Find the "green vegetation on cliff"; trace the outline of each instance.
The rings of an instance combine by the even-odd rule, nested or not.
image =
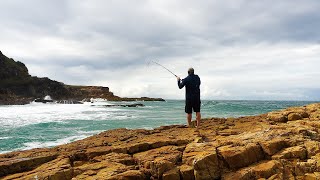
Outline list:
[[[31,79],[31,76],[29,75],[27,67],[22,62],[18,61],[17,62],[15,61],[11,58],[9,58],[2,54],[1,50],[0,52],[0,86],[1,88],[5,87],[9,87],[13,85],[21,85],[30,83]]]
[[[30,77],[27,67],[22,62],[18,61],[17,62],[15,61],[11,58],[9,58],[2,54],[1,50],[0,53],[0,80],[9,79],[17,79],[26,78]]]

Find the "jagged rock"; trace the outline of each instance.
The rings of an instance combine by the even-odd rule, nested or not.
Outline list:
[[[195,178],[194,174],[194,170],[193,166],[186,165],[182,165],[181,167],[180,165],[180,175],[182,180],[194,180]]]
[[[304,118],[309,118],[309,114],[307,112],[305,108],[300,108],[292,107],[294,108],[289,108],[285,110],[268,113],[268,119],[275,122],[284,122],[291,121],[300,120]]]
[[[154,149],[139,153],[133,155],[133,156],[137,161],[140,165],[142,167],[149,169],[152,162],[152,161],[159,160],[165,160],[175,164],[180,160],[182,156],[182,152],[180,150],[179,152],[179,147],[175,146],[165,146],[163,147]]]
[[[183,177],[187,179],[210,179],[214,178],[215,179],[220,177],[220,172],[218,159],[216,151],[216,144],[208,143],[198,143],[192,142],[194,143],[189,143],[184,151],[182,159],[182,162],[190,166],[182,166],[180,169],[182,176]]]
[[[108,154],[96,157],[95,157],[91,160],[97,162],[107,161],[120,163],[126,165],[134,165],[135,163],[135,161],[131,155],[120,153],[110,153]]]
[[[134,153],[143,151],[148,150],[150,145],[147,143],[138,143],[134,144],[130,146],[128,146],[127,151],[128,153],[132,154]]]
[[[270,112],[272,113],[268,113],[268,118],[270,121],[279,122],[287,122],[288,120],[288,118],[280,112]]]
[[[300,146],[296,146],[294,147],[290,147],[283,150],[272,156],[272,159],[300,159],[302,160],[307,158],[307,152],[305,148]]]
[[[302,120],[300,119],[304,118],[298,113],[290,113],[288,116],[288,121]]]
[[[284,177],[283,173],[280,173],[276,174],[272,176],[269,178],[267,179],[270,180],[283,180],[284,178]],[[295,180],[293,176],[293,179],[291,176],[290,178],[286,178],[290,180]],[[265,179],[264,177],[263,179]]]
[[[317,166],[317,161],[313,159],[310,159],[306,162],[297,162],[296,166],[295,167],[295,174],[298,176],[302,176],[307,173],[310,173],[315,172],[319,170]]]
[[[223,179],[228,180],[235,180],[233,179],[242,180],[246,180],[257,179],[262,178],[267,179],[273,176],[273,175],[277,175],[278,173],[282,172],[282,166],[280,162],[278,161],[272,160],[270,161],[262,162],[256,165],[254,165],[238,170],[238,171],[227,174],[223,177]]]
[[[281,138],[275,138],[277,139],[273,139],[270,141],[265,141],[260,143],[261,146],[263,150],[267,155],[271,156],[273,155],[284,148],[289,146],[288,140]]]
[[[175,168],[173,169],[172,169],[164,173],[163,172],[162,180],[180,180],[180,178],[179,169]]]
[[[320,178],[320,172],[316,172],[312,173],[309,173],[305,174],[304,179],[305,180],[319,180]]]
[[[110,180],[147,180],[147,179],[146,175],[142,172],[138,170],[130,170],[125,172],[124,172],[116,175],[106,179]]]
[[[194,167],[194,171],[195,179],[198,180],[202,180],[219,179],[221,175],[221,170],[219,166],[219,162],[218,157],[216,151],[208,153],[208,152],[198,154],[194,159],[193,165]]]
[[[85,164],[81,166],[77,167],[74,168],[74,178],[72,179],[85,179],[89,178],[98,179],[104,179],[111,178],[111,177],[125,172],[130,170],[134,170],[133,167],[128,166],[118,163],[106,161],[102,161],[102,162],[91,163],[89,164]]]
[[[261,160],[264,159],[264,153],[260,145],[251,143],[252,144],[248,144],[245,146],[231,146],[233,145],[219,147],[218,150],[219,152],[227,163],[228,166],[232,169],[236,169],[244,167]]]
[[[282,167],[280,162],[278,161],[272,160],[270,161],[266,161],[268,162],[261,163],[253,167],[253,174],[254,174],[256,178],[268,178],[275,174],[280,173],[282,171]]]
[[[84,159],[80,159],[80,160],[84,160],[94,158],[94,157],[110,153],[111,152],[115,149],[114,148],[109,146],[101,146],[103,147],[99,147],[89,148],[87,149],[85,154],[84,157],[85,157]]]
[[[216,151],[216,147],[214,144],[210,143],[196,143],[192,142],[194,143],[189,143],[186,147],[183,153],[182,160],[183,163],[188,165],[193,166],[194,164],[194,160],[196,157],[196,155],[201,154],[207,152],[214,152]]]
[[[73,177],[73,171],[69,158],[65,158],[61,157],[61,158],[56,159],[40,166],[33,170],[26,173],[20,173],[5,177],[4,180],[17,179],[21,178],[24,179],[55,179],[59,180],[70,179]]]
[[[171,162],[166,160],[161,159],[157,159],[155,160],[150,162],[150,167],[152,176],[156,178],[161,179],[161,178],[163,175],[163,173],[174,168],[175,167],[174,163]]]
[[[305,147],[307,151],[308,158],[310,158],[315,155],[319,153],[320,153],[320,142],[316,141],[306,141],[304,144]]]
[[[42,156],[38,157],[24,158],[10,159],[2,162],[1,160],[0,163],[0,177],[5,175],[10,174],[22,172],[29,170],[31,170],[37,166],[50,161],[56,158],[58,156],[56,155],[50,155],[48,156]]]

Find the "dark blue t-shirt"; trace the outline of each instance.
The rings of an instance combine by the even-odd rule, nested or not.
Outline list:
[[[198,75],[191,74],[186,77],[187,78],[180,80],[182,81],[178,81],[178,86],[181,90],[185,85],[186,87],[186,100],[196,99],[200,99],[200,86],[201,82],[200,79]]]

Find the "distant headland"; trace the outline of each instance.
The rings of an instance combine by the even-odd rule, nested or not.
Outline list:
[[[55,81],[50,79],[46,77],[42,78],[30,75],[27,68],[23,62],[17,61],[2,54],[0,50],[0,105],[20,105],[27,104],[31,102],[36,99],[43,99],[46,95],[50,95],[54,100],[61,101],[67,100],[70,102],[76,102],[93,98],[101,98],[106,99],[110,101],[165,101],[161,98],[151,98],[147,97],[133,98],[119,97],[110,92],[109,87],[95,86],[81,86],[67,85],[61,82]]]

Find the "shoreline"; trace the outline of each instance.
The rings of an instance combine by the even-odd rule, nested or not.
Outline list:
[[[320,103],[299,107],[293,107],[283,110],[260,115],[235,118],[214,118],[204,119],[202,124],[198,131],[194,128],[187,128],[182,125],[161,126],[152,130],[138,129],[117,129],[109,130],[81,140],[51,148],[40,148],[4,154],[0,154],[0,178],[8,179],[21,178],[30,178],[36,176],[40,178],[77,179],[95,178],[110,179],[187,179],[246,179],[296,177],[294,178],[320,177],[316,172],[320,170],[317,163],[320,158],[320,132],[318,128],[320,124]]]

